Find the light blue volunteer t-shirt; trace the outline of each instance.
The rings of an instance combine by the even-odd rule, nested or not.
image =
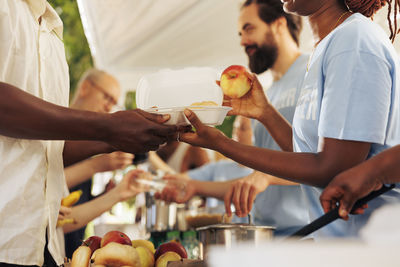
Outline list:
[[[256,199],[253,210],[254,220],[255,224],[260,225],[268,225],[276,227],[275,235],[287,235],[292,233],[309,222],[308,209],[305,198],[300,186],[269,186],[267,190],[259,194]],[[292,123],[296,105],[299,96],[300,86],[304,76],[308,59],[308,55],[300,55],[280,80],[273,83],[266,93],[270,102],[285,118],[290,123]],[[276,150],[280,150],[280,148],[265,128],[263,124],[253,119],[252,124],[255,146]]]
[[[315,50],[310,61],[309,69],[303,81],[301,94],[296,108],[293,125],[293,140],[295,152],[305,152],[316,153],[321,150],[323,137],[330,138],[367,142],[373,143],[368,157],[371,157],[388,148],[400,143],[399,88],[399,64],[397,55],[388,37],[381,28],[369,19],[357,13],[351,16],[321,41]],[[369,203],[369,207],[364,215],[351,216],[349,221],[338,220],[323,228],[314,234],[314,238],[333,237],[356,237],[360,229],[366,222],[374,209],[387,203],[400,202],[400,192],[398,188]],[[310,216],[312,220],[324,214],[318,198],[323,190],[314,187],[301,185],[309,202]]]

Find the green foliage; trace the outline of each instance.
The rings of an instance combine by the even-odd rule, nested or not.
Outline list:
[[[70,83],[70,92],[72,97],[74,91],[81,76],[85,71],[93,66],[93,63],[90,51],[84,32],[76,0],[47,0],[53,6],[60,16],[64,24],[64,34],[63,38],[66,52],[66,57],[69,65]]]

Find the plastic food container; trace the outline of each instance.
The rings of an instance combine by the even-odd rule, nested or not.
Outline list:
[[[185,108],[191,109],[199,118],[204,124],[212,126],[219,125],[222,123],[228,112],[231,108],[222,106],[223,98],[223,93],[220,87],[216,83],[220,76],[218,71],[212,68],[203,67],[199,68],[192,67],[178,70],[163,70],[153,74],[143,76],[139,82],[137,89],[136,101],[137,107],[152,113],[172,115],[170,119],[166,124],[181,125],[185,125],[190,124],[183,112]],[[194,103],[205,102],[214,102],[217,106],[193,106]]]
[[[145,111],[152,113],[161,114],[168,114],[172,117],[164,124],[173,125],[187,125],[191,123],[187,119],[184,114],[184,109],[187,108],[193,111],[198,117],[203,124],[210,126],[214,126],[221,125],[225,118],[227,114],[232,108],[223,106],[190,106],[186,107],[164,108],[156,108],[146,109]]]

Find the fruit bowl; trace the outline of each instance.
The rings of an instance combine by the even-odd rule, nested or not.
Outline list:
[[[222,124],[227,114],[232,108],[223,106],[190,106],[186,107],[182,107],[162,108],[152,108],[144,110],[151,113],[160,114],[168,114],[172,117],[164,124],[171,125],[188,125],[191,123],[187,119],[184,114],[184,109],[187,108],[193,111],[203,124],[210,126],[217,126]]]

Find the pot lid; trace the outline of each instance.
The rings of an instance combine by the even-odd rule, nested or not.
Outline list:
[[[201,231],[213,229],[236,229],[251,230],[264,229],[275,230],[276,228],[277,227],[267,226],[259,226],[250,224],[242,223],[236,224],[238,223],[224,223],[220,224],[215,224],[196,228],[196,231]]]

